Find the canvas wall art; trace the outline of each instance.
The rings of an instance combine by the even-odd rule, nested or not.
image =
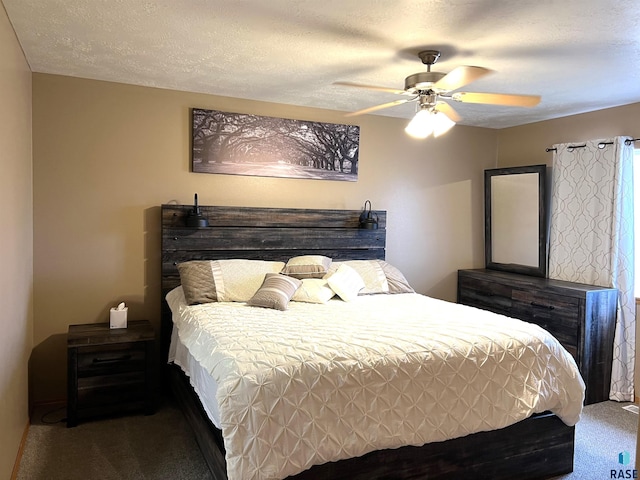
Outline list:
[[[192,171],[198,173],[224,174],[348,181],[356,181],[358,173],[359,127],[354,125],[325,123],[200,109],[192,109]]]

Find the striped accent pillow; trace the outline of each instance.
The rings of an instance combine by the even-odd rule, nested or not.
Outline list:
[[[251,299],[247,303],[248,305],[266,308],[270,308],[285,311],[289,302],[302,282],[295,278],[280,274],[269,273],[266,274],[262,285]]]

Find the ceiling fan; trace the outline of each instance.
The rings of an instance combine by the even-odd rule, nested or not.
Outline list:
[[[454,91],[492,72],[486,68],[474,66],[459,66],[447,74],[440,72],[432,72],[431,68],[440,57],[441,52],[436,50],[423,50],[417,55],[427,67],[427,71],[413,74],[405,78],[405,90],[347,82],[334,82],[334,85],[362,88],[402,95],[409,98],[405,98],[355,111],[345,116],[357,116],[413,101],[417,102],[417,113],[406,129],[408,134],[422,139],[432,133],[437,136],[445,132],[461,119],[453,107],[443,100],[451,100],[459,102],[524,107],[533,107],[540,102],[541,97],[537,95],[525,95],[490,93],[456,92]]]

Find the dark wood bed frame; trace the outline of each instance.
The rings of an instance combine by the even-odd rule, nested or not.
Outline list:
[[[303,254],[325,255],[337,260],[362,259],[384,259],[386,242],[386,211],[376,211],[379,229],[358,229],[360,210],[323,210],[202,206],[199,210],[209,222],[209,227],[186,227],[186,219],[193,207],[185,205],[162,205],[162,337],[163,356],[166,360],[172,328],[171,314],[164,298],[167,292],[179,284],[178,263],[188,260],[242,258],[286,261],[290,257]],[[478,433],[455,439],[414,447],[375,451],[361,457],[318,465],[289,479],[301,480],[445,479],[458,478],[491,479],[540,479],[573,472],[574,440],[574,427],[569,427],[553,414],[545,412],[500,430]],[[222,436],[220,431],[211,424],[188,380],[179,367],[167,364],[165,378],[191,426],[215,480],[227,480]]]

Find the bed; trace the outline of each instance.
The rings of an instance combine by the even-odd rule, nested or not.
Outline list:
[[[209,221],[209,227],[189,228],[185,226],[191,206],[162,205],[162,276],[163,300],[162,340],[164,353],[174,362],[167,366],[166,377],[191,426],[215,479],[262,478],[322,479],[385,478],[450,478],[468,475],[473,478],[511,478],[516,470],[520,478],[545,478],[573,471],[574,426],[581,411],[584,388],[570,355],[563,356],[558,343],[539,328],[515,323],[514,339],[530,336],[541,338],[536,355],[546,354],[544,362],[527,353],[530,363],[554,365],[544,389],[558,393],[548,406],[535,395],[537,382],[522,383],[530,391],[521,398],[505,387],[494,392],[460,392],[452,414],[425,406],[415,386],[448,377],[461,370],[453,357],[446,357],[446,371],[406,372],[405,358],[435,351],[442,337],[466,329],[466,346],[455,347],[460,351],[474,344],[475,329],[462,323],[470,308],[406,292],[395,295],[360,295],[347,301],[335,298],[322,305],[291,301],[284,311],[267,308],[249,307],[242,302],[218,302],[211,311],[207,305],[186,306],[185,291],[180,285],[179,266],[194,261],[215,261],[226,268],[228,259],[284,264],[290,259],[307,255],[332,259],[332,264],[360,265],[356,261],[385,264],[386,212],[376,211],[379,229],[358,229],[359,211],[217,207],[201,207],[201,212]],[[262,349],[276,343],[275,356],[285,351],[288,359],[298,358],[298,369],[323,369],[319,357],[340,356],[343,362],[330,365],[385,363],[386,373],[370,370],[350,377],[350,372],[322,373],[330,382],[342,384],[321,393],[307,388],[307,397],[322,396],[318,403],[303,405],[304,388],[295,390],[295,381],[279,383],[246,372],[260,361],[285,378],[294,378],[289,371],[283,372]],[[433,332],[401,338],[390,337],[393,330],[406,330],[384,320],[388,309],[403,309],[405,304],[410,311],[432,312]],[[273,422],[282,403],[302,405],[297,416],[314,417],[303,430],[287,428],[257,428]],[[268,383],[279,390],[274,404],[260,403],[260,407],[238,405],[251,389],[262,389]],[[208,401],[196,377],[207,377],[200,371],[189,371],[189,362],[216,376],[220,404]],[[505,318],[477,310],[484,328],[500,332]],[[335,396],[350,390],[349,401],[359,416],[345,415],[327,392]],[[233,331],[252,339],[251,348],[238,347]],[[403,387],[384,393],[390,377],[401,377]],[[456,321],[437,323],[442,309],[452,309]],[[311,317],[324,307],[327,320],[321,329]],[[175,311],[189,312],[174,326],[169,302]],[[372,329],[375,344],[365,343],[359,332]],[[204,356],[210,341],[217,344],[212,359]],[[465,390],[466,380],[442,388]],[[296,329],[279,322],[288,317],[296,319]],[[519,404],[516,414],[506,410],[506,404]],[[407,313],[400,317],[415,322],[424,321]],[[310,437],[319,438],[321,445],[307,445]],[[364,314],[370,325],[352,320]],[[271,466],[272,455],[286,465]],[[455,428],[437,419],[455,419]],[[312,346],[326,343],[328,350],[322,352]],[[505,337],[490,344],[515,342]],[[176,336],[184,344],[176,354]],[[477,364],[492,363],[488,355]],[[280,342],[286,336],[291,341],[283,347]],[[439,391],[435,385],[424,391]],[[204,310],[205,320],[196,318]],[[349,321],[349,329],[339,329]],[[532,349],[524,344],[522,352]]]

